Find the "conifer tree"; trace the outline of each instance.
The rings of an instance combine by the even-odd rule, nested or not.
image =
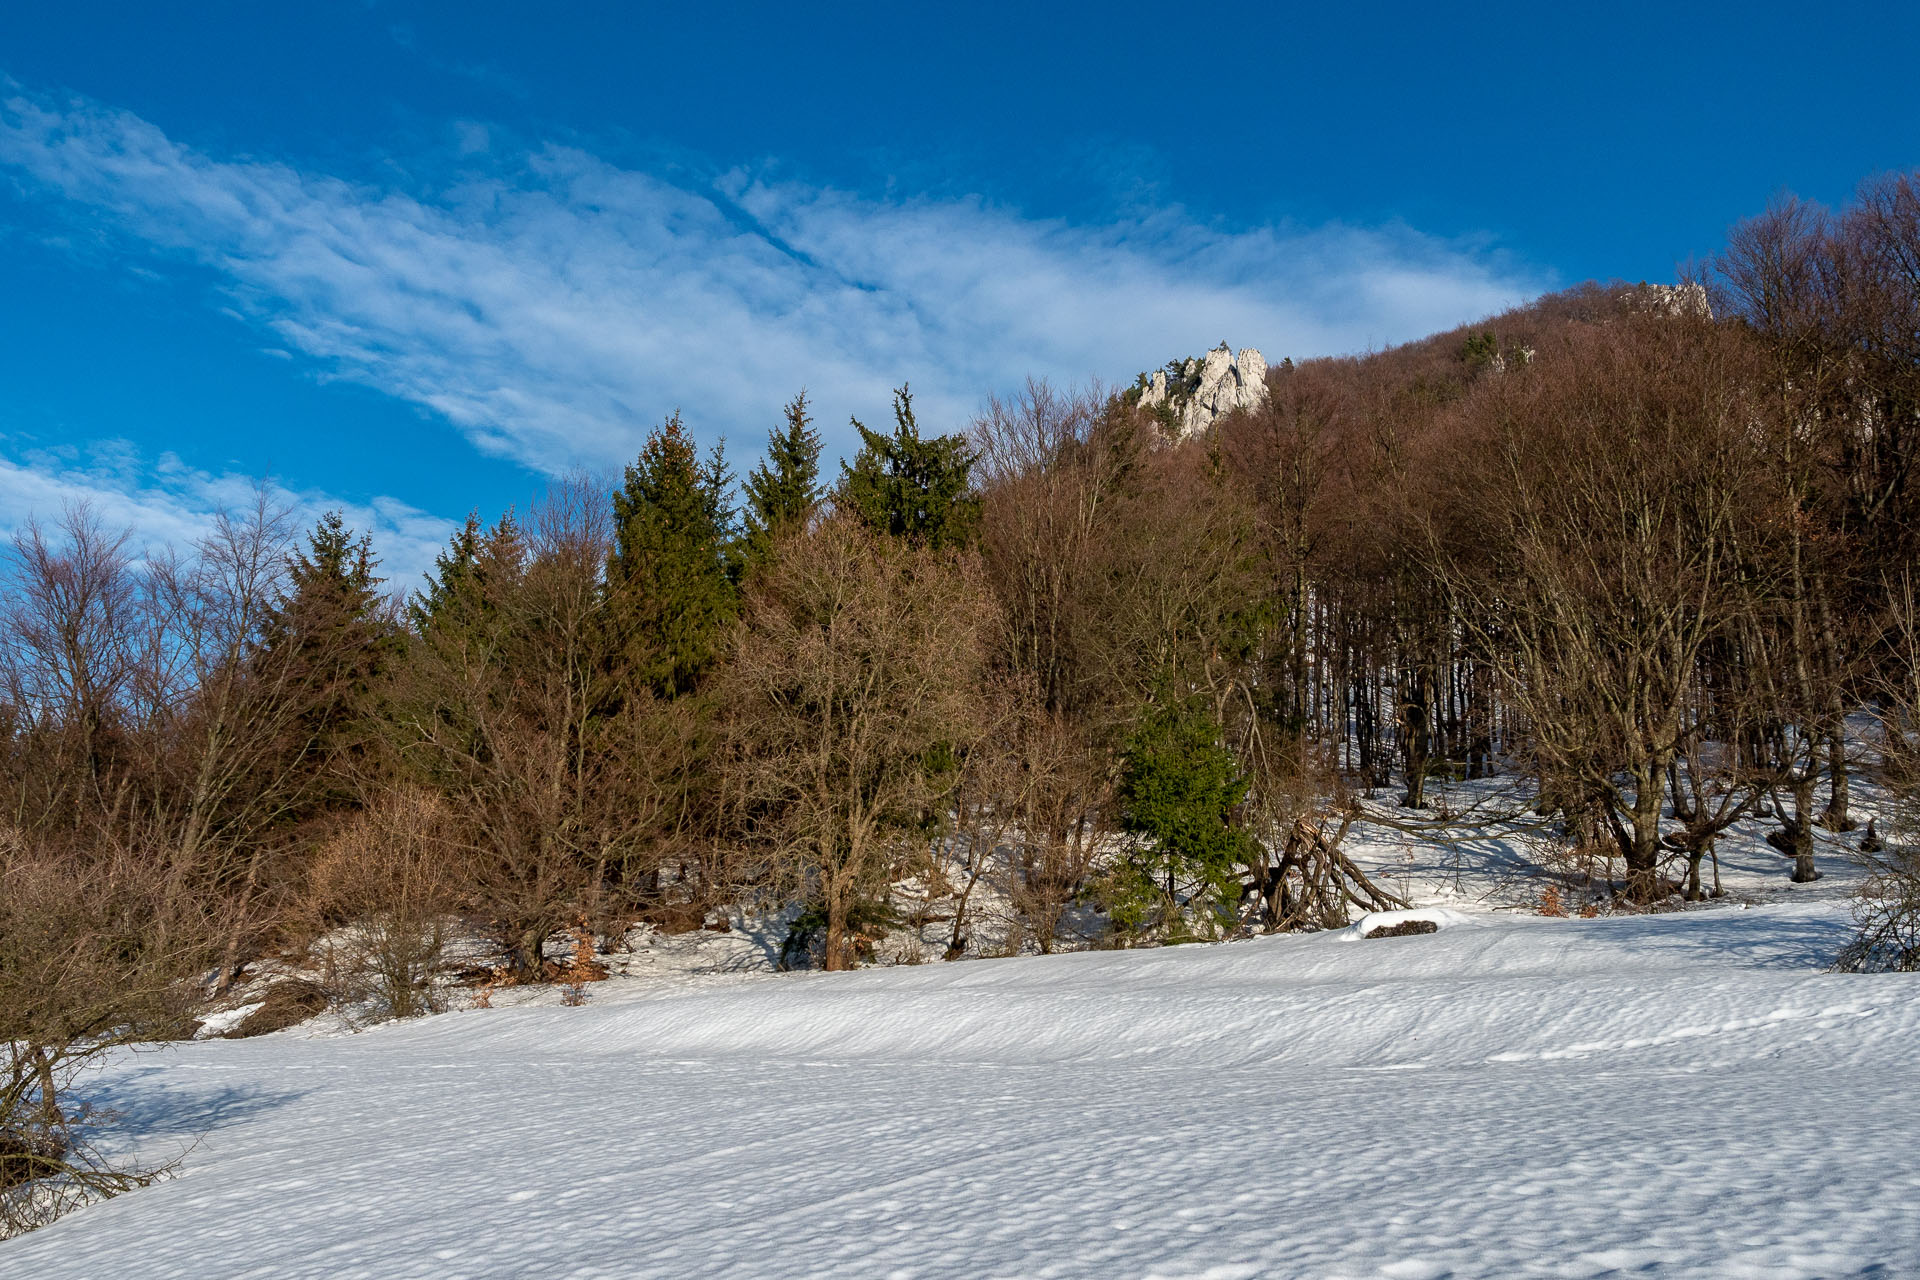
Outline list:
[[[473,514],[436,559],[436,569],[427,575],[427,587],[409,603],[414,633],[409,663],[411,679],[402,681],[397,697],[400,720],[427,718],[441,726],[448,737],[478,744],[482,734],[469,698],[478,689],[496,687],[495,682],[513,663],[513,632],[524,625],[513,594],[523,583],[528,561],[528,546],[513,512],[509,511],[491,528],[483,531]]]
[[[967,545],[973,538],[980,517],[980,502],[970,489],[970,472],[976,457],[964,437],[959,434],[922,439],[914,416],[909,388],[904,385],[894,392],[895,431],[889,436],[870,430],[856,418],[852,422],[864,444],[852,465],[845,464],[835,503],[868,527],[934,550]]]
[[[804,389],[785,407],[786,427],[770,434],[765,460],[751,471],[744,485],[744,552],[748,565],[764,563],[779,535],[803,525],[816,509],[823,492],[818,482],[818,461],[821,448],[820,434],[812,428]]]
[[[677,410],[648,440],[637,462],[626,469],[624,487],[614,494],[615,544],[607,569],[608,615],[624,676],[669,697],[690,692],[715,659],[725,629],[737,612],[736,590],[728,561],[733,521],[725,500],[731,483],[718,445],[703,464]]]
[[[436,556],[434,569],[427,574],[425,590],[416,593],[409,603],[408,611],[415,633],[425,635],[437,621],[446,618],[469,592],[483,535],[477,511],[470,513],[461,529],[453,535],[447,548]]]
[[[1233,822],[1233,811],[1247,796],[1249,782],[1232,753],[1219,743],[1220,728],[1203,701],[1197,698],[1169,698],[1149,710],[1125,746],[1119,792],[1123,828],[1144,839],[1121,874],[1115,919],[1138,928],[1158,916],[1163,923],[1177,927],[1183,886],[1189,901],[1207,898],[1225,902],[1232,889],[1238,865],[1248,860],[1252,838]]]
[[[283,683],[303,705],[290,751],[315,763],[317,801],[340,798],[333,776],[369,742],[376,686],[393,660],[400,637],[378,591],[377,563],[367,534],[356,539],[339,512],[327,512],[308,536],[308,549],[289,557],[287,590],[266,620],[257,664],[263,678]]]
[[[525,566],[526,544],[514,512],[508,510],[492,528],[483,530],[476,514],[470,514],[463,527],[454,534],[447,549],[436,557],[434,570],[428,572],[426,589],[416,594],[408,606],[415,634],[424,639],[470,632],[500,608],[500,593],[518,579]]]

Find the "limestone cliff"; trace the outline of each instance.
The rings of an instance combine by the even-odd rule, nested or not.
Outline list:
[[[1191,359],[1154,373],[1141,387],[1139,405],[1150,410],[1165,405],[1170,412],[1176,439],[1208,430],[1218,419],[1237,409],[1252,409],[1266,402],[1268,391],[1265,381],[1267,364],[1259,350],[1247,347],[1236,354],[1224,343],[1199,359]]]

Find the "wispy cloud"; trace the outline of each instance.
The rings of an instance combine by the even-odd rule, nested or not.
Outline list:
[[[343,502],[322,492],[302,490],[231,473],[214,474],[191,468],[170,452],[150,459],[129,441],[112,440],[95,443],[83,453],[69,449],[31,451],[12,457],[0,452],[0,537],[12,536],[31,518],[46,526],[58,521],[66,510],[85,505],[109,528],[130,530],[135,551],[157,552],[168,546],[182,551],[211,531],[217,512],[241,513],[252,507],[259,484],[267,483],[270,501],[308,527],[325,511],[339,510],[352,528],[370,534],[382,558],[382,572],[396,588],[413,588],[451,535],[453,523],[387,497],[360,504]]]
[[[1063,380],[1119,379],[1226,338],[1277,354],[1319,354],[1381,345],[1496,311],[1539,290],[1546,281],[1469,245],[1437,240],[1403,227],[1219,228],[1169,208],[1093,226],[1033,218],[980,199],[882,199],[744,172],[682,186],[561,146],[503,156],[468,125],[451,163],[487,166],[426,192],[368,186],[262,159],[213,156],[174,140],[141,118],[89,100],[48,98],[10,85],[0,106],[0,161],[156,254],[206,265],[223,281],[232,307],[327,376],[351,379],[446,416],[480,447],[548,473],[630,459],[647,427],[677,406],[697,429],[753,449],[791,392],[807,385],[830,430],[850,412],[884,415],[889,387],[911,379],[929,423],[956,425],[985,395],[1035,373]]]

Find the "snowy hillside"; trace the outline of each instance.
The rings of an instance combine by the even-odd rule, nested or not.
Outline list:
[[[1207,946],[757,978],[694,990],[602,983],[587,1006],[477,1009],[342,1037],[200,1042],[120,1061],[96,1086],[154,1157],[189,1145],[181,1175],[0,1247],[0,1273],[13,1278],[716,1276],[1068,1277],[1900,1276],[1919,1270],[1920,1104],[1910,1080],[1920,1034],[1920,978],[1823,973],[1848,930],[1843,906],[1820,900],[1662,916],[1570,921],[1435,913],[1448,926],[1431,935],[1367,940],[1350,931]]]

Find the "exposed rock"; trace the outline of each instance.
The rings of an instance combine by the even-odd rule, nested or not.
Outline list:
[[[1634,287],[1630,297],[1632,303],[1637,309],[1655,314],[1676,317],[1690,316],[1705,319],[1713,319],[1709,296],[1704,286],[1696,281],[1672,286],[1643,283]]]
[[[1139,406],[1151,410],[1164,405],[1171,411],[1176,439],[1208,430],[1218,419],[1238,409],[1253,409],[1266,402],[1268,394],[1265,378],[1268,366],[1261,353],[1255,348],[1244,348],[1236,354],[1224,343],[1199,359],[1189,359],[1177,366],[1177,379],[1170,379],[1168,370],[1156,371],[1141,389]]]

